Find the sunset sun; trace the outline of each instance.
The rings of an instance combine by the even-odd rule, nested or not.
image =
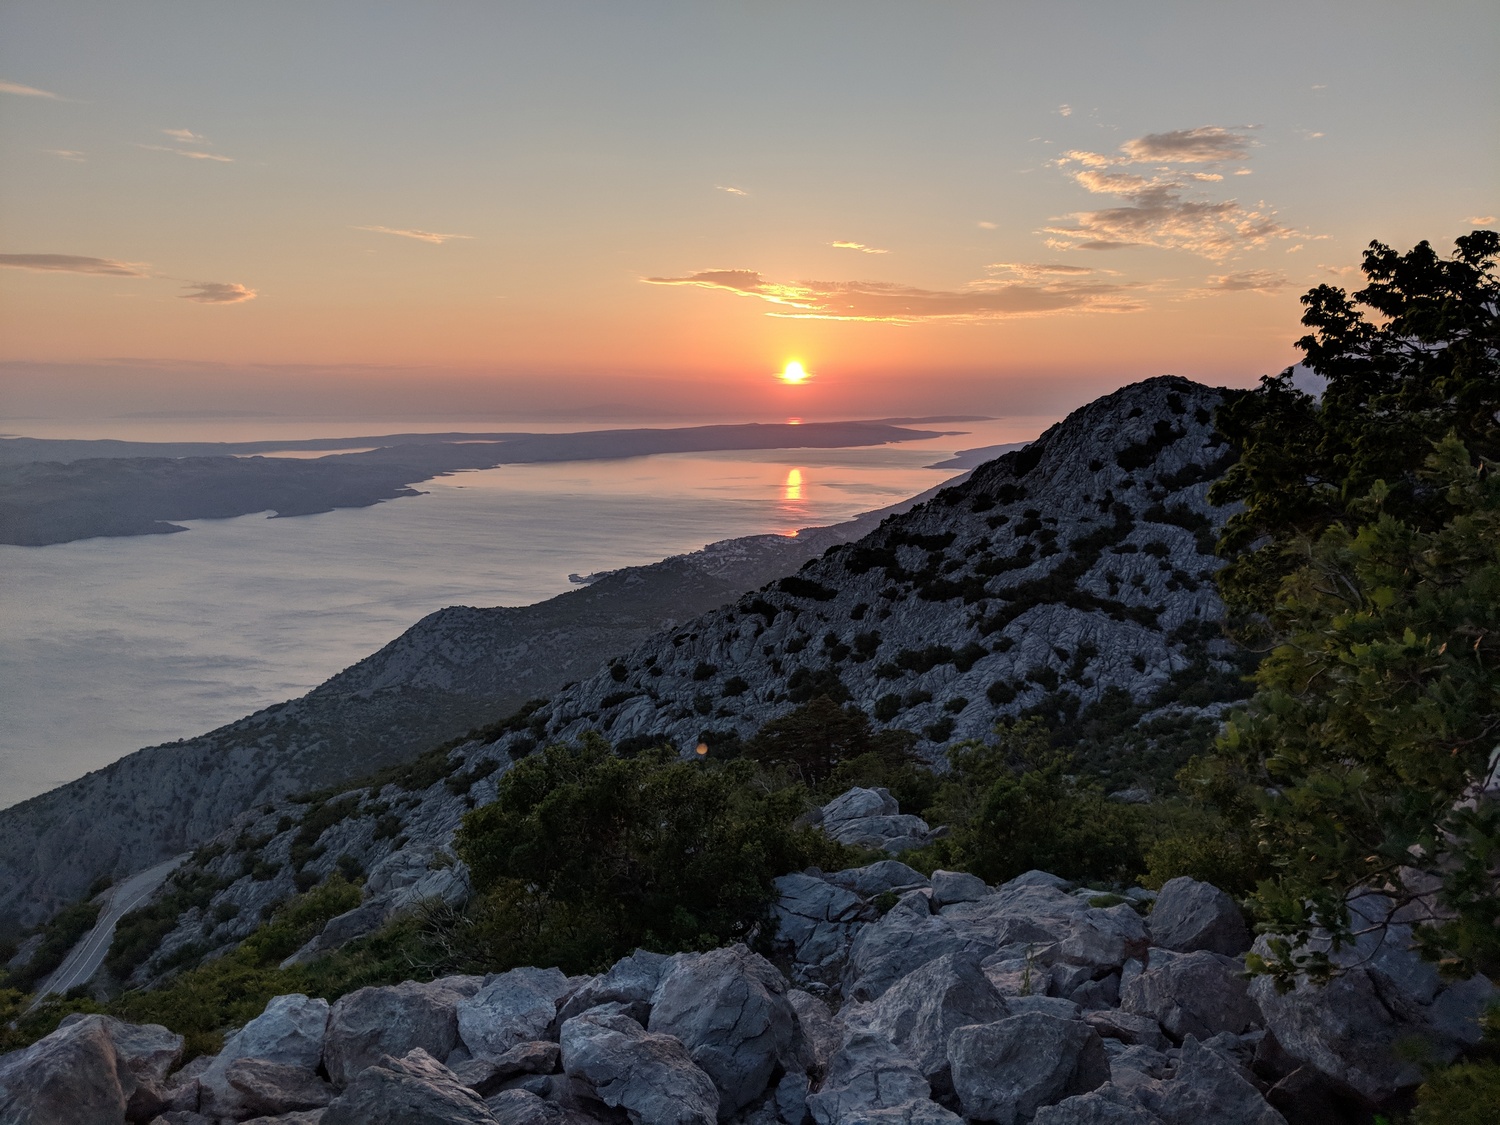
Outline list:
[[[782,372],[777,376],[782,382],[793,385],[802,383],[807,379],[809,374],[798,361],[789,361],[785,366]]]

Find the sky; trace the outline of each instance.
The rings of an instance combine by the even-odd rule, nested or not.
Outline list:
[[[0,15],[0,422],[21,433],[26,419],[182,412],[258,412],[320,416],[561,413],[834,417],[1049,412],[1162,372],[1240,386],[1294,362],[1301,293],[1317,283],[1348,285],[1371,238],[1405,249],[1424,238],[1441,248],[1500,212],[1500,15],[1492,2],[1028,3],[741,2],[194,2],[5,0]],[[811,374],[796,386],[775,377],[793,359]]]

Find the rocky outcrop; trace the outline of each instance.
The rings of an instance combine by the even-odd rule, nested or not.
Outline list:
[[[1496,992],[1484,978],[1446,984],[1413,952],[1405,923],[1391,922],[1381,943],[1338,953],[1344,972],[1323,990],[1305,983],[1282,995],[1263,977],[1247,987],[1241,960],[1201,948],[1184,954],[1152,943],[1147,894],[1130,892],[1130,905],[1096,906],[1097,893],[1033,871],[997,888],[946,877],[908,890],[883,918],[873,900],[921,876],[893,860],[865,868],[800,876],[856,897],[855,939],[830,976],[807,983],[840,1002],[836,1011],[744,945],[672,956],[637,951],[592,978],[569,978],[553,967],[362,989],[332,1005],[297,995],[278,997],[227,1041],[222,1052],[171,1075],[182,1041],[167,1030],[78,1016],[27,1050],[0,1058],[0,1120],[15,1122],[154,1125],[394,1125],[410,1121],[552,1125],[855,1125],[958,1125],[959,1120],[1027,1125],[1340,1125],[1403,1105],[1421,1074],[1396,1051],[1401,1040],[1420,1040],[1439,1059],[1477,1036],[1477,1015]],[[842,978],[879,994],[837,996],[841,971],[855,962],[868,934],[900,935],[886,956]],[[1390,905],[1367,899],[1354,907],[1371,924]],[[789,943],[791,975],[831,966],[799,963]],[[937,887],[959,888],[958,900],[939,904]],[[1189,890],[1199,902],[1216,898],[1212,887]],[[807,887],[793,882],[787,892],[803,902]]]

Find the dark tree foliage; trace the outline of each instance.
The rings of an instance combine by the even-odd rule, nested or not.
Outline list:
[[[730,941],[751,939],[775,896],[772,879],[814,863],[839,866],[845,851],[819,833],[791,826],[805,806],[806,794],[796,786],[777,790],[750,784],[755,768],[748,762],[679,761],[669,750],[644,751],[632,758],[618,758],[602,738],[588,734],[576,745],[553,745],[522,760],[503,776],[495,802],[467,814],[456,844],[486,902],[480,921],[492,964],[558,964],[571,971],[596,971],[639,946],[666,952],[708,948]]]
[[[1417,918],[1425,951],[1459,974],[1500,966],[1500,804],[1492,787],[1500,713],[1500,485],[1488,467],[1500,454],[1500,236],[1481,230],[1458,240],[1454,256],[1443,260],[1424,242],[1403,256],[1376,242],[1363,257],[1367,286],[1352,296],[1323,285],[1303,297],[1310,334],[1298,342],[1311,369],[1328,379],[1321,403],[1293,388],[1287,372],[1223,408],[1217,420],[1239,457],[1210,497],[1242,503],[1219,547],[1231,559],[1219,582],[1242,630],[1268,652],[1256,674],[1257,693],[1221,741],[1224,760],[1264,794],[1253,817],[1262,853],[1274,871],[1253,896],[1264,929],[1280,936],[1254,965],[1288,983],[1298,971],[1324,978],[1335,970],[1315,936],[1324,931],[1338,945],[1352,936],[1348,896],[1357,889],[1380,891]]]
[[[1218,579],[1227,601],[1236,613],[1263,617],[1272,607],[1280,581],[1299,564],[1289,546],[1347,518],[1350,505],[1381,480],[1388,490],[1384,511],[1428,531],[1446,518],[1442,493],[1422,484],[1419,472],[1434,442],[1453,432],[1477,462],[1500,458],[1500,399],[1497,259],[1500,255],[1500,234],[1477,231],[1456,240],[1454,255],[1443,259],[1424,241],[1404,255],[1374,241],[1363,257],[1366,286],[1352,295],[1324,284],[1305,294],[1303,324],[1313,331],[1296,342],[1311,370],[1328,381],[1320,403],[1292,386],[1292,368],[1220,408],[1215,422],[1239,457],[1209,495],[1216,504],[1239,501],[1244,508],[1228,521],[1220,548],[1232,561]]]
[[[765,723],[747,745],[746,756],[769,769],[783,770],[809,787],[818,786],[832,775],[840,762],[868,753],[872,748],[873,729],[867,716],[856,707],[842,707],[827,695],[819,695],[785,715]]]

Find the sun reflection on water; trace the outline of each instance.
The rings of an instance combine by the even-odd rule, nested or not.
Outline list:
[[[798,468],[792,468],[788,472],[784,485],[783,500],[801,502],[804,498],[804,491],[802,471]]]

